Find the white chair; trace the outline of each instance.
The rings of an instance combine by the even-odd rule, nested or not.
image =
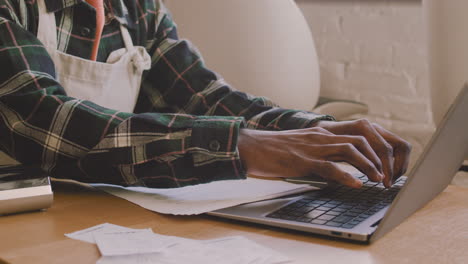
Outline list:
[[[320,112],[333,115],[339,119],[344,119],[353,114],[367,112],[367,105],[346,101],[341,102],[319,99],[320,87],[320,77],[318,59],[312,34],[304,17],[298,7],[293,0],[167,0],[166,4],[178,26],[179,35],[183,38],[189,39],[200,51],[203,56],[208,67],[219,73],[229,83],[237,89],[255,95],[268,97],[282,107]],[[318,107],[318,103],[327,102]]]

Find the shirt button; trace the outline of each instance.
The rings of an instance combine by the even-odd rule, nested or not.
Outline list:
[[[88,36],[90,34],[91,30],[89,28],[85,27],[84,26],[81,30],[81,32],[80,32],[82,36]]]
[[[209,149],[213,151],[219,151],[220,147],[220,145],[219,141],[215,140],[213,140],[209,142]]]

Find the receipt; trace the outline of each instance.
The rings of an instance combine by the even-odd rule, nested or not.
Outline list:
[[[105,223],[82,230],[71,233],[64,235],[70,238],[94,244],[95,240],[94,236],[97,234],[102,233],[109,233],[127,231],[129,231],[138,230],[107,223]]]
[[[160,252],[163,248],[174,245],[177,243],[174,239],[157,239],[151,229],[143,229],[141,230],[134,230],[110,233],[98,233],[94,234],[94,238],[102,256],[108,256],[131,255],[149,253]]]

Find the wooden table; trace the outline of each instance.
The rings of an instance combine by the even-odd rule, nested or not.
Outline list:
[[[371,245],[356,244],[278,229],[220,219],[208,216],[173,216],[157,214],[121,199],[93,189],[72,183],[54,182],[55,200],[53,206],[46,211],[0,217],[0,258],[11,263],[48,263],[95,263],[100,256],[95,245],[69,239],[64,234],[107,222],[132,228],[152,228],[155,233],[198,239],[209,239],[234,235],[241,235],[276,250],[281,250],[287,255],[296,260],[295,263],[393,263],[468,263],[468,189],[452,185],[425,207],[377,242]]]

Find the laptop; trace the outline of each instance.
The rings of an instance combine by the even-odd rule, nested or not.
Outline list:
[[[365,181],[366,177],[360,176],[364,181],[364,186],[359,189],[353,189],[342,185],[328,186],[318,191],[307,192],[299,196],[282,198],[245,204],[213,211],[208,214],[220,217],[262,224],[361,242],[370,243],[380,238],[399,224],[416,211],[421,208],[447,187],[468,153],[468,124],[466,120],[468,113],[468,83],[459,93],[418,160],[409,174],[400,178],[392,187],[387,189],[380,183]]]
[[[53,201],[53,193],[51,187],[50,178],[39,169],[35,168],[24,167],[20,165],[0,165],[0,216],[24,212],[43,210],[51,206]]]

